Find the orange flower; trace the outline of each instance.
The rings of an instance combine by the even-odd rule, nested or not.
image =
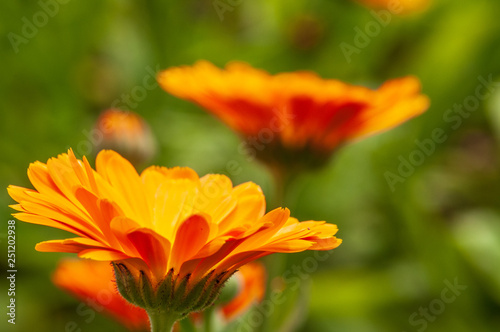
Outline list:
[[[161,86],[170,93],[178,97],[197,103],[211,112],[236,131],[241,134],[246,141],[246,149],[267,163],[291,166],[301,163],[311,166],[320,165],[328,158],[333,150],[347,141],[386,130],[424,112],[429,106],[428,98],[420,94],[420,83],[415,77],[407,77],[388,81],[377,90],[351,85],[335,80],[325,80],[310,72],[283,73],[272,75],[239,62],[230,63],[224,71],[205,61],[200,61],[191,67],[185,66],[171,68],[160,73],[158,79]]]
[[[262,264],[253,262],[243,266],[242,266],[234,276],[239,278],[241,283],[241,288],[235,298],[221,308],[224,318],[228,321],[232,320],[248,310],[253,305],[261,301],[263,298],[265,291],[265,285],[266,275],[265,270]]]
[[[36,162],[29,166],[28,175],[35,190],[9,185],[9,195],[20,204],[11,206],[20,212],[13,215],[22,221],[54,227],[76,234],[76,238],[47,241],[36,245],[38,251],[78,253],[80,257],[103,261],[113,261],[119,290],[126,299],[146,309],[155,309],[160,306],[159,299],[168,299],[173,311],[170,318],[174,321],[185,316],[191,311],[201,310],[214,301],[218,290],[236,269],[251,261],[275,252],[298,252],[306,250],[329,250],[337,247],[342,241],[334,236],[337,231],[336,225],[313,221],[300,222],[291,217],[288,209],[279,208],[265,214],[265,199],[259,186],[249,182],[233,187],[231,181],[224,175],[207,175],[201,178],[190,168],[149,167],[139,175],[130,163],[114,151],[106,150],[98,153],[95,172],[85,158],[78,161],[71,150],[67,154],[63,154],[44,163]]]
[[[422,11],[428,8],[431,0],[356,0],[367,6],[374,8],[384,8],[388,9],[391,13],[396,14],[406,14],[414,12]]]
[[[131,330],[149,330],[149,325],[148,316],[144,309],[134,306],[127,302],[118,292],[114,281],[115,277],[111,265],[107,262],[77,259],[66,259],[59,262],[58,266],[52,278],[53,282],[59,287],[74,295],[91,307],[97,311],[101,312],[103,311]]]
[[[156,142],[148,125],[138,114],[114,109],[110,109],[101,113],[96,123],[94,128],[97,152],[103,149],[110,149],[115,150],[121,154],[134,164],[139,164],[149,161],[154,155],[156,151]]]

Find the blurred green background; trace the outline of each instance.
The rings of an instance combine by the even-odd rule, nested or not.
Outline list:
[[[100,112],[141,86],[151,73],[174,65],[191,64],[202,58],[221,66],[232,60],[241,60],[271,72],[311,70],[326,78],[337,78],[350,83],[376,87],[388,79],[412,74],[418,76],[432,104],[428,112],[393,130],[343,147],[324,170],[303,176],[288,192],[287,204],[299,219],[327,220],[338,225],[344,243],[304,281],[303,287],[311,292],[305,322],[295,328],[299,331],[373,332],[400,331],[500,331],[500,165],[498,145],[500,134],[500,85],[500,41],[500,2],[494,0],[456,1],[450,0],[434,1],[427,11],[404,16],[390,15],[390,21],[347,61],[340,47],[343,42],[355,46],[356,27],[363,30],[369,22],[377,22],[369,9],[349,0],[260,0],[222,1],[230,8],[220,17],[212,0],[158,1],[97,0],[56,2],[57,8],[43,5],[56,1],[43,0],[39,2],[3,1],[0,5],[1,56],[0,187],[5,188],[10,184],[30,186],[25,172],[30,162],[46,160],[72,147],[80,157],[89,143],[88,133]],[[173,98],[156,86],[144,90],[146,94],[132,100],[128,109],[137,112],[149,122],[160,147],[153,164],[190,166],[200,173],[227,173],[227,160],[237,160],[242,170],[231,178],[235,184],[251,180],[262,186],[267,195],[272,196],[270,176],[265,169],[238,152],[239,137],[195,105]],[[122,331],[123,327],[100,315],[92,319],[77,313],[78,301],[55,287],[49,279],[58,259],[67,255],[35,252],[35,243],[65,236],[62,231],[17,222],[17,325],[8,324],[5,313],[8,302],[6,277],[0,279],[1,331],[64,331],[67,323],[73,321],[83,331]],[[421,148],[414,142],[429,139],[436,128],[444,130],[446,137],[423,162],[391,188],[386,179],[387,171],[397,175],[402,160],[409,160],[411,153]],[[448,109],[474,99],[480,76],[494,81],[481,92],[490,94],[474,110],[447,122]],[[0,191],[1,251],[6,252],[6,232],[13,202],[4,190]],[[441,309],[439,303],[444,289],[455,282],[468,287]],[[287,264],[303,263],[311,253],[294,254]],[[2,277],[7,269],[6,254],[0,260]],[[30,30],[26,22],[39,22]]]

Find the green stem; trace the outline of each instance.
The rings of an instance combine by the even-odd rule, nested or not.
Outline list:
[[[290,170],[280,166],[271,166],[270,170],[274,183],[274,194],[273,201],[271,204],[271,208],[283,207],[285,205],[286,199],[287,190],[289,190],[290,185],[294,178],[294,173]]]
[[[203,316],[203,331],[206,332],[212,332],[213,330],[213,317],[214,313],[213,306],[211,306],[204,311]]]
[[[169,313],[164,311],[150,310],[148,314],[150,320],[151,328],[151,332],[169,332],[173,331],[173,327],[175,323],[178,319],[178,317]]]
[[[279,165],[277,166],[271,166],[270,169],[274,182],[274,198],[270,209],[287,206],[289,198],[287,195],[297,174],[291,169]],[[272,302],[271,295],[273,293],[272,284],[274,279],[281,276],[286,267],[286,256],[283,254],[275,254],[264,258],[265,263],[268,276],[266,284],[266,292],[264,302],[268,303]],[[264,314],[263,322],[258,331],[268,332],[276,330],[276,326],[279,326],[283,316],[275,314],[270,316]],[[278,312],[280,308],[276,308],[276,312]]]
[[[197,330],[190,318],[189,317],[179,321],[179,322],[181,329],[179,329],[183,332],[197,332]]]

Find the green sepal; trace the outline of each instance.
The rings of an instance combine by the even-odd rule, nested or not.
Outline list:
[[[123,297],[129,302],[142,308],[144,308],[145,304],[142,298],[141,293],[137,286],[136,281],[133,275],[124,264],[112,262],[114,269],[116,278],[116,282],[118,290]]]
[[[242,282],[241,282],[240,278],[233,277],[229,277],[223,284],[223,287],[221,287],[220,293],[217,300],[216,301],[216,305],[220,305],[222,306],[228,303],[234,299],[241,290],[242,286]]]
[[[210,297],[213,292],[213,288],[216,283],[217,279],[217,275],[210,280],[207,283],[203,293],[201,294],[199,299],[195,306],[192,307],[192,311],[202,311],[205,307],[206,309],[206,304],[210,301]]]
[[[174,291],[173,269],[172,267],[166,276],[158,286],[157,293],[156,292],[157,303],[159,306],[163,306],[167,308],[170,308],[172,304],[172,299]]]
[[[214,270],[211,271],[198,281],[193,283],[191,279],[191,273],[182,277],[174,275],[174,269],[170,270],[162,281],[155,285],[153,285],[147,273],[141,270],[137,280],[124,263],[111,262],[115,272],[117,288],[121,295],[129,302],[146,310],[150,316],[160,313],[164,313],[179,320],[185,317],[190,313],[196,311],[201,311],[213,305],[220,293],[222,287],[234,272],[230,273],[226,271],[216,275]]]
[[[182,278],[174,291],[173,299],[172,304],[172,309],[177,312],[184,312],[184,304],[185,296],[189,280],[191,276],[191,274],[187,274]],[[177,284],[179,277],[176,280],[176,284]]]
[[[206,292],[210,291],[206,288],[207,281],[211,278],[214,273],[214,271],[212,271],[196,283],[194,287],[187,293],[185,298],[184,303],[185,308],[189,311],[193,311],[192,309],[197,305],[200,300],[201,295],[205,292]]]
[[[150,280],[148,276],[143,272],[145,271],[140,271],[139,285],[140,291],[141,289],[142,301],[143,299],[145,305],[145,309],[155,308],[158,307],[158,302]]]
[[[209,300],[206,304],[204,308],[202,310],[208,307],[213,305],[217,299],[220,293],[222,288],[229,279],[235,272],[236,274],[236,270],[228,274],[228,270],[220,274],[217,279],[213,292],[210,296]]]

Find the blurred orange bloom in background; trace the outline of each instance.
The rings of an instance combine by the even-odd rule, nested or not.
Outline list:
[[[149,330],[149,321],[147,313],[144,309],[134,306],[127,302],[117,291],[113,269],[109,262],[104,262],[82,259],[65,259],[60,261],[52,277],[54,284],[74,295],[91,307],[97,311],[106,313],[131,330]]]
[[[407,77],[388,81],[376,90],[347,84],[337,80],[325,80],[310,72],[296,72],[273,75],[240,62],[234,62],[227,65],[225,69],[220,69],[206,61],[199,61],[193,66],[184,66],[167,69],[159,74],[158,81],[165,90],[173,95],[196,103],[208,110],[237,132],[243,136],[248,147],[256,151],[257,157],[269,164],[277,163],[288,165],[305,161],[311,165],[321,164],[329,157],[333,150],[345,142],[389,129],[425,111],[429,105],[429,99],[420,93],[420,84],[417,78]]]
[[[251,261],[275,252],[293,253],[308,250],[330,250],[340,245],[341,240],[336,238],[337,226],[323,222],[311,221],[300,222],[291,216],[288,209],[279,208],[265,214],[265,199],[260,187],[250,182],[233,187],[231,181],[225,175],[207,175],[201,178],[190,168],[179,168],[149,167],[139,175],[131,164],[117,153],[109,150],[101,151],[97,157],[95,172],[86,159],[78,160],[71,150],[66,154],[62,154],[46,163],[36,162],[29,166],[28,175],[35,190],[10,185],[8,189],[10,196],[20,204],[11,206],[21,212],[14,214],[21,221],[54,227],[76,234],[76,238],[48,241],[37,244],[36,249],[40,251],[77,253],[80,257],[103,261],[120,261],[118,266],[129,270],[137,278],[147,276],[154,287],[168,275],[179,281],[188,282],[192,287],[204,277],[214,281],[217,285],[221,284],[239,267]]]
[[[238,278],[240,282],[240,289],[235,298],[234,298],[228,303],[224,305],[221,309],[223,315],[227,322],[228,321],[233,320],[251,308],[251,306],[259,302],[263,299],[265,292],[266,274],[264,266],[257,262],[253,262],[246,265],[242,266],[234,276],[233,278]]]
[[[430,0],[356,0],[359,2],[370,7],[377,8],[384,8],[388,9],[391,13],[396,14],[405,14],[422,11],[428,8],[430,4]]]
[[[134,164],[138,164],[150,161],[156,152],[156,143],[149,126],[144,119],[137,114],[129,111],[123,111],[115,109],[110,109],[101,113],[95,125],[96,140],[95,145],[97,151],[105,149],[115,150],[127,159]]]
[[[114,271],[109,262],[105,262],[83,259],[63,259],[59,263],[52,277],[54,284],[74,295],[95,310],[109,315],[128,328],[135,331],[148,330],[150,326],[148,316],[145,310],[129,303],[120,295],[116,288]],[[233,277],[239,282],[240,287],[234,298],[218,309],[226,321],[234,320],[262,299],[265,291],[265,272],[263,264],[252,262],[240,268]]]

